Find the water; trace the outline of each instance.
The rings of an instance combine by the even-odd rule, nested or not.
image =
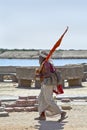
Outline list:
[[[0,59],[0,66],[39,66],[39,60],[37,59]],[[87,59],[53,59],[53,64],[56,66],[62,66],[68,64],[76,64],[87,63]]]

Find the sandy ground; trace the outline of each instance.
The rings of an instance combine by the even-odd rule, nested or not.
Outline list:
[[[68,118],[61,122],[62,123],[57,122],[57,121],[59,117],[51,118],[47,118],[47,120],[45,121],[39,121],[33,119],[38,116],[38,112],[22,112],[18,113],[14,112],[15,113],[10,113],[9,117],[0,117],[0,130],[87,130],[87,106],[84,107],[84,105],[82,106],[73,106],[71,110],[70,111],[68,110],[67,112]]]
[[[45,121],[39,121],[34,119],[37,117],[38,117],[38,112],[15,112],[9,113],[9,116],[7,117],[0,117],[0,130],[87,130],[87,100],[86,98],[83,104],[78,103],[76,104],[70,104],[72,108],[71,110],[66,110],[67,112],[68,118],[60,123],[56,121],[60,118],[60,116],[52,118],[47,118],[47,120]],[[16,96],[23,95],[21,96],[32,95],[38,95],[40,91],[40,89],[31,89],[17,88],[17,83],[0,83],[0,96],[7,95],[12,95]],[[87,95],[87,83],[83,83],[83,87],[65,89],[65,94],[71,95],[69,94],[77,95],[75,94],[79,95],[81,94],[84,95],[82,96]],[[80,102],[82,102],[81,99]]]

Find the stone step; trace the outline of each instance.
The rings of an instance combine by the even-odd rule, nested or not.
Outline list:
[[[37,106],[32,106],[30,107],[9,107],[5,108],[5,111],[8,112],[27,112],[38,111],[38,110]]]
[[[9,113],[5,111],[1,112],[0,113],[0,117],[5,117],[9,116]]]
[[[14,112],[14,108],[12,107],[6,107],[5,110],[7,112]]]
[[[14,107],[14,112],[21,112],[25,111],[25,108],[23,107]]]
[[[61,99],[61,102],[68,102],[72,101],[68,98],[65,98]]]
[[[37,100],[35,99],[23,100],[25,99],[20,99],[16,101],[16,105],[20,107],[22,107],[33,106],[35,106],[33,105],[37,103]]]
[[[0,101],[0,107],[1,105],[1,99]]]
[[[24,100],[33,99],[37,99],[37,96],[19,96],[19,99],[26,99]]]
[[[8,107],[24,107],[33,106],[37,103],[37,99],[29,99],[27,100],[23,99],[20,99],[16,100],[16,102],[9,103],[5,103],[5,106]]]
[[[0,108],[0,112],[3,112],[5,110],[4,107],[1,106]]]
[[[27,112],[38,111],[38,108],[35,106],[31,107],[26,107],[25,110]]]

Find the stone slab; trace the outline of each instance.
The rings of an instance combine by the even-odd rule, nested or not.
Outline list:
[[[5,117],[9,116],[9,113],[5,111],[1,112],[0,113],[0,117]]]

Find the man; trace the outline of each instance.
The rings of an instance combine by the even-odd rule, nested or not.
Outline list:
[[[57,84],[57,79],[55,73],[55,69],[51,62],[50,63],[50,59],[49,61],[45,61],[47,55],[48,55],[45,51],[41,51],[39,57],[40,69],[38,75],[40,77],[41,83],[41,90],[40,94],[38,98],[38,106],[39,116],[40,114],[39,118],[36,119],[41,120],[46,120],[46,116],[53,116],[59,114],[61,115],[61,117],[59,121],[61,121],[66,118],[66,112],[61,109],[55,102],[53,98],[53,91],[57,85],[58,83]]]

